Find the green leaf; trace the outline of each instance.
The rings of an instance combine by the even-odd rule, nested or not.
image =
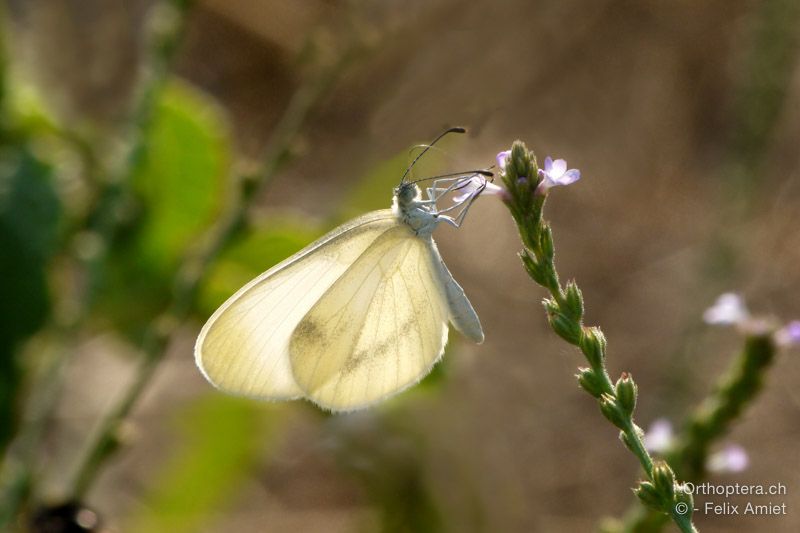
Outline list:
[[[226,122],[214,104],[202,95],[181,84],[173,83],[164,93],[157,107],[154,123],[148,134],[147,151],[144,163],[134,179],[134,185],[144,203],[146,213],[138,244],[139,260],[162,272],[174,267],[194,238],[211,223],[220,210],[224,189],[223,179],[229,166],[230,152]]]
[[[57,239],[57,226],[60,214],[60,204],[52,183],[52,172],[50,166],[35,157],[26,146],[7,148],[0,151],[0,225],[4,234],[18,242],[21,249],[40,259],[48,257],[53,250]]]
[[[51,168],[33,155],[26,146],[3,149],[0,153],[0,281],[0,339],[0,455],[13,430],[16,395],[20,377],[20,369],[15,357],[15,349],[19,342],[40,328],[49,313],[49,300],[45,268],[56,242],[60,211],[60,204],[51,180]]]
[[[208,517],[223,514],[226,507],[235,502],[237,491],[261,464],[266,441],[278,434],[281,417],[279,408],[247,400],[213,393],[200,399],[177,413],[178,431],[177,444],[169,459],[150,483],[150,491],[144,495],[140,514],[132,517],[126,531],[181,533],[208,529]]]
[[[178,266],[191,245],[212,223],[222,208],[231,149],[226,120],[220,109],[208,98],[184,85],[174,82],[166,88],[156,106],[153,122],[148,130],[144,158],[133,179],[133,186],[139,200],[141,216],[133,230],[115,243],[106,285],[99,302],[100,316],[111,318],[119,328],[130,334],[140,331],[167,303]]]

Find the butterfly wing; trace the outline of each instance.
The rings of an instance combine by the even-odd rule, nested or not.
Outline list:
[[[210,318],[202,329],[195,346],[196,363],[209,382],[227,392],[256,398],[277,400],[294,398],[303,394],[292,376],[288,348],[289,340],[298,323],[329,288],[380,236],[396,227],[396,219],[390,210],[381,210],[358,218],[336,229],[251,281],[225,302]]]
[[[446,343],[450,313],[447,293],[439,266],[440,260],[431,239],[417,237],[407,225],[398,222],[396,226],[375,239],[365,251],[316,303],[299,323],[290,340],[289,348],[292,370],[296,383],[309,399],[326,408],[336,411],[359,409],[401,391],[424,377],[442,354]]]
[[[435,261],[440,278],[445,289],[449,307],[450,321],[457,330],[472,341],[479,344],[483,342],[484,336],[478,316],[465,294],[463,289],[452,276],[438,252],[435,243],[431,241]]]

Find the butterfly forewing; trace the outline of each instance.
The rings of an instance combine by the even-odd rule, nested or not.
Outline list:
[[[209,381],[219,388],[232,393],[266,399],[286,399],[303,395],[292,375],[288,348],[289,340],[297,325],[310,309],[331,286],[381,235],[397,226],[397,221],[391,211],[384,210],[368,214],[338,228],[250,282],[223,304],[206,323],[196,343],[195,356],[198,365]]]
[[[351,410],[363,407],[402,390],[423,378],[442,354],[447,337],[447,321],[450,316],[446,292],[438,265],[438,256],[429,238],[417,237],[407,225],[398,222],[396,226],[378,237],[337,281],[332,285],[299,323],[291,338],[289,350],[294,378],[307,397],[324,407],[334,410]]]

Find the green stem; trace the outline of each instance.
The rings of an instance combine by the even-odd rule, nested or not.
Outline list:
[[[629,444],[629,448],[634,455],[638,458],[641,465],[648,478],[652,478],[653,468],[653,460],[649,453],[646,449],[641,435],[641,431],[635,426],[632,419],[626,420],[626,424],[623,430]]]
[[[712,392],[688,418],[684,429],[672,451],[667,454],[668,462],[675,466],[676,472],[681,478],[696,484],[704,480],[708,473],[706,466],[711,446],[725,435],[747,407],[752,404],[762,388],[765,376],[774,361],[776,347],[771,333],[748,335],[741,353],[733,361],[715,386]],[[607,530],[631,533],[660,531],[666,522],[652,512],[642,509],[638,504],[627,513],[621,524]]]
[[[691,495],[682,492],[682,486],[676,482],[672,469],[662,461],[656,469],[653,459],[645,448],[641,430],[635,425],[633,417],[638,389],[629,374],[623,373],[616,385],[609,376],[606,363],[606,340],[599,328],[589,328],[583,325],[584,306],[582,293],[574,281],[561,285],[554,260],[554,243],[551,229],[542,216],[546,195],[536,190],[539,182],[535,158],[519,140],[512,147],[511,154],[507,160],[503,178],[508,194],[505,200],[518,227],[524,248],[520,256],[524,266],[531,279],[546,289],[551,297],[543,301],[551,328],[562,338],[582,351],[590,367],[579,370],[578,378],[580,386],[598,400],[602,414],[621,431],[621,440],[638,460],[648,481],[640,484],[637,493],[641,499],[660,511],[665,516],[670,516],[680,530],[686,532],[696,532],[691,520],[691,504],[686,514],[677,513],[675,506],[685,498],[691,501]]]
[[[718,383],[710,396],[706,398],[690,417],[677,447],[670,456],[678,469],[687,479],[700,480],[706,475],[706,464],[711,444],[727,433],[746,407],[751,404],[761,389],[766,372],[772,364],[776,350],[771,334],[749,336],[745,341],[744,349]]]
[[[680,514],[675,511],[673,511],[670,515],[674,522],[680,530],[684,533],[697,533],[698,531],[691,521],[691,517],[690,513],[686,514]]]

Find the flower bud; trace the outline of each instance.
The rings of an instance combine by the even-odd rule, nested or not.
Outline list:
[[[663,512],[663,502],[658,492],[652,483],[648,481],[642,481],[634,491],[635,494],[644,505],[651,509],[659,512]]]
[[[519,255],[526,270],[533,280],[540,285],[545,286],[547,279],[546,274],[533,256],[527,251],[522,251]]]
[[[569,318],[562,313],[557,303],[550,299],[545,299],[544,304],[551,327],[558,335],[571,344],[578,345],[582,336],[582,328],[580,324]]]
[[[633,412],[636,406],[637,394],[637,387],[630,374],[624,371],[615,386],[616,395],[621,408],[629,417]]]
[[[603,390],[602,382],[595,371],[587,367],[581,367],[576,375],[580,387],[594,397],[599,398]]]
[[[627,423],[627,418],[623,413],[615,397],[607,393],[603,393],[600,397],[600,409],[603,415],[613,424],[618,428],[624,430]]]
[[[675,494],[675,477],[673,472],[669,465],[663,461],[657,461],[653,467],[653,480],[656,490],[662,495],[663,499],[670,502],[674,500]]]
[[[515,179],[521,177],[533,178],[531,161],[532,155],[527,149],[524,143],[520,141],[515,141],[512,146],[511,151],[511,164],[506,166],[507,173],[510,169],[509,176]]]
[[[583,328],[582,334],[579,345],[586,358],[592,367],[596,368],[601,366],[605,356],[606,342],[605,336],[599,328],[594,327]]]
[[[583,318],[584,310],[584,305],[582,293],[574,280],[567,282],[564,292],[565,294],[565,301],[566,307],[565,312],[572,318],[577,321],[579,321]]]
[[[554,246],[551,226],[546,222],[542,222],[540,231],[539,232],[539,246],[543,257],[547,258],[548,262],[552,260],[554,256]]]

